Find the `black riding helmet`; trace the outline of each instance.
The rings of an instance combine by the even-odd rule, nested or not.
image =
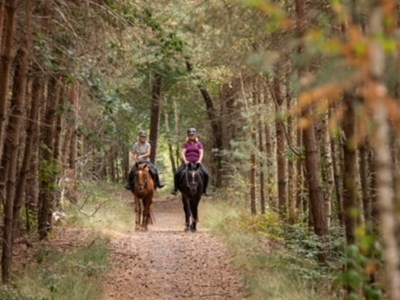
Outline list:
[[[197,133],[195,128],[190,128],[187,130],[187,134],[189,135],[196,134]]]

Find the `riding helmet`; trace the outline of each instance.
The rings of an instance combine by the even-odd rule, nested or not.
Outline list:
[[[189,128],[187,131],[187,133],[188,135],[195,134],[197,133],[195,128]]]
[[[147,137],[147,132],[145,131],[140,131],[139,134],[140,137]]]

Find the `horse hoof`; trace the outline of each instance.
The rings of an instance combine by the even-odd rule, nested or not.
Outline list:
[[[190,227],[185,227],[184,231],[186,232],[190,231]]]

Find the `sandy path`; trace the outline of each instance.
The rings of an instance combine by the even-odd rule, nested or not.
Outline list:
[[[242,280],[238,271],[233,267],[227,250],[223,242],[217,237],[211,235],[199,224],[197,233],[183,232],[183,212],[180,200],[177,198],[166,201],[156,201],[154,205],[156,224],[150,226],[148,232],[132,232],[120,235],[118,239],[112,240],[112,258],[113,270],[106,281],[104,299],[202,299],[244,299]],[[130,197],[128,192],[125,197]]]

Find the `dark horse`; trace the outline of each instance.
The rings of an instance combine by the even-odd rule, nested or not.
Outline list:
[[[154,180],[153,179],[148,166],[146,163],[136,163],[136,167],[137,169],[135,174],[134,187],[133,191],[135,202],[135,211],[136,215],[135,224],[135,230],[143,230],[147,231],[148,225],[153,223],[153,218],[151,208],[152,208],[153,196],[155,188]]]
[[[201,199],[203,192],[203,185],[204,185],[202,176],[201,171],[198,164],[193,163],[189,163],[186,168],[180,181],[180,188],[182,195],[183,208],[185,213],[185,231],[189,231],[196,232],[196,225],[198,221],[198,205]]]

